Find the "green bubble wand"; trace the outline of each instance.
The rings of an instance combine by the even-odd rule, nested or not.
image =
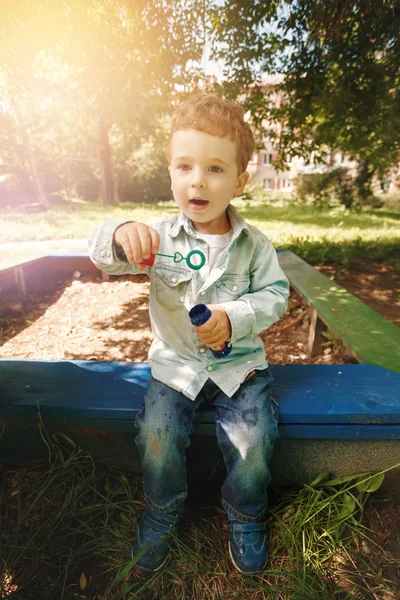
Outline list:
[[[198,270],[202,268],[206,262],[206,258],[203,252],[199,250],[191,250],[185,258],[180,252],[175,252],[174,255],[169,255],[161,253],[153,254],[147,259],[139,263],[152,267],[154,264],[156,256],[160,256],[172,258],[175,264],[179,263],[185,260],[188,267],[193,270]],[[192,259],[194,257],[199,257],[200,261],[193,262]]]

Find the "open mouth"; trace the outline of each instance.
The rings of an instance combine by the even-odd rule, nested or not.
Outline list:
[[[194,198],[196,199],[190,199],[189,202],[190,206],[194,208],[195,209],[200,209],[205,207],[208,205],[209,201],[198,198]]]

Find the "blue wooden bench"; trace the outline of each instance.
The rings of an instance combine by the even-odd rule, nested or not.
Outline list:
[[[303,483],[322,471],[328,470],[341,475],[367,471],[379,471],[400,462],[400,375],[376,366],[364,365],[271,365],[274,381],[274,396],[280,407],[280,438],[274,458],[273,471],[276,485]],[[43,464],[49,456],[39,430],[39,413],[47,433],[63,430],[79,445],[91,451],[97,460],[113,466],[139,472],[139,459],[134,442],[134,420],[143,400],[144,390],[150,373],[148,363],[116,363],[85,361],[23,361],[2,359],[0,363],[0,426],[5,427],[0,445],[0,461],[6,466]],[[215,439],[215,412],[207,409],[203,415],[191,449],[193,468],[198,475],[220,477],[224,469]]]
[[[369,364],[347,365],[271,365],[274,381],[274,396],[280,407],[280,437],[273,459],[272,468],[275,485],[303,484],[322,471],[330,471],[340,475],[369,471],[379,471],[400,463],[400,374],[391,369]],[[145,363],[115,363],[88,361],[51,361],[9,360],[5,358],[0,361],[0,431],[4,429],[0,444],[0,462],[5,466],[19,465],[28,466],[43,464],[48,460],[48,449],[41,437],[62,430],[77,444],[93,453],[95,459],[106,464],[136,472],[141,468],[134,440],[134,420],[143,400],[144,391],[149,374],[149,366]],[[215,412],[208,410],[203,413],[198,432],[194,435],[188,458],[189,472],[220,481],[224,470],[215,437]],[[85,253],[78,252],[60,256],[55,254],[35,262],[37,272],[32,272],[24,265],[26,287],[55,275],[72,275],[72,271],[93,272],[93,266]],[[400,490],[400,479],[397,468],[388,478],[393,490]],[[47,434],[39,429],[39,410],[41,420]]]

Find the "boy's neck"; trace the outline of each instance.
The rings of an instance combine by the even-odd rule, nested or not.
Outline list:
[[[231,230],[231,224],[226,211],[224,215],[219,218],[209,222],[203,223],[196,222],[192,220],[193,229],[199,233],[209,235],[223,235],[227,233]]]

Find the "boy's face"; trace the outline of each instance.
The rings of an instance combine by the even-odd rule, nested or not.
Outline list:
[[[241,194],[249,176],[247,172],[240,174],[238,172],[236,143],[225,137],[219,137],[195,130],[179,130],[174,134],[170,143],[170,165],[169,169],[172,183],[171,187],[175,200],[180,208],[191,220],[195,230],[207,234],[224,234],[230,230],[230,223],[226,213],[227,208],[233,196]]]

